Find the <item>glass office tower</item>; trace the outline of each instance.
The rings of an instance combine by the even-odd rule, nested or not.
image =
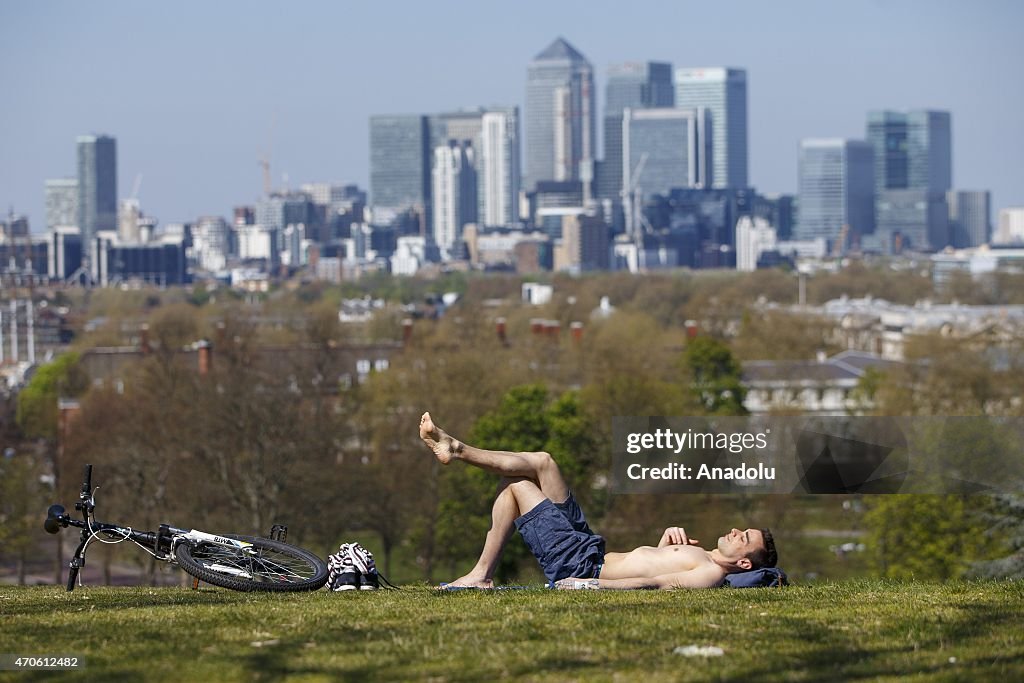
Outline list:
[[[117,230],[117,190],[116,139],[105,135],[90,135],[77,137],[78,185],[78,223],[82,239],[84,260],[91,264],[95,264],[95,237],[100,230]]]
[[[529,192],[534,190],[538,181],[554,181],[579,180],[588,185],[592,180],[596,136],[595,125],[595,96],[592,67],[585,57],[561,37],[534,58],[528,67],[525,116],[526,158],[525,189]]]
[[[669,63],[650,62],[638,63],[634,62],[609,66],[603,120],[604,158],[597,176],[596,196],[603,199],[620,200],[623,184],[623,152],[622,141],[623,129],[622,122],[624,109],[668,108],[674,106],[675,102],[672,67]]]
[[[874,233],[874,176],[873,149],[870,143],[861,140],[834,139],[806,139],[801,141],[799,157],[799,218],[793,237],[799,241],[825,237],[831,244],[852,234],[862,235]]]
[[[370,118],[370,203],[377,209],[399,212],[412,208],[424,216],[430,216],[431,177],[431,142],[429,124],[429,117],[421,115],[377,115]]]
[[[713,187],[718,188],[748,188],[747,78],[745,69],[716,68],[678,68],[675,73],[676,107],[685,109],[707,108],[711,113],[713,132]]]

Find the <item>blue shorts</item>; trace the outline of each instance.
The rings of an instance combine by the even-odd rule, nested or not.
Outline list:
[[[547,499],[515,520],[515,524],[527,545],[536,557],[547,579],[552,582],[568,577],[585,578],[596,578],[600,571],[605,553],[605,540],[590,529],[582,511],[571,492],[565,502],[556,504]]]

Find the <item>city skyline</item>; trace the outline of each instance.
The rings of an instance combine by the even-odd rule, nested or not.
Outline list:
[[[69,3],[6,3],[0,11],[0,77],[9,96],[0,111],[0,208],[28,215],[35,235],[45,231],[45,180],[75,176],[74,142],[80,134],[108,134],[118,140],[118,196],[125,198],[141,174],[140,208],[165,224],[211,215],[230,216],[233,205],[255,203],[262,191],[261,157],[269,157],[275,188],[287,172],[290,189],[309,182],[353,182],[369,187],[369,118],[377,114],[424,114],[490,105],[524,106],[528,63],[557,37],[564,37],[593,64],[597,112],[602,112],[610,65],[663,60],[678,68],[719,65],[748,71],[750,182],[761,192],[796,192],[799,140],[816,137],[864,138],[868,110],[950,110],[953,120],[953,187],[964,190],[992,190],[993,218],[1001,207],[1024,205],[1024,138],[1015,125],[1024,95],[1012,85],[1024,52],[1013,32],[1024,12],[1016,3],[995,1],[980,6],[957,2],[875,2],[846,8],[801,1],[771,8],[741,1],[725,9],[653,3],[526,4],[502,13],[500,34],[483,29],[499,9],[462,7],[456,20],[438,9],[400,3],[398,12],[308,2],[289,9],[262,3],[247,4],[244,17],[224,7],[142,8],[118,1],[91,8]],[[460,35],[450,46],[431,39],[431,31]],[[185,44],[200,44],[204,50],[183,50]]]

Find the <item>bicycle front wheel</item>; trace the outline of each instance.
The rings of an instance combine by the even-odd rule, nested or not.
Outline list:
[[[270,539],[225,533],[225,537],[253,544],[245,548],[228,547],[208,542],[192,543],[184,540],[175,547],[175,556],[179,565],[189,574],[202,581],[225,588],[241,591],[309,591],[318,589],[325,584],[328,576],[328,569],[324,561],[314,554],[301,548]]]

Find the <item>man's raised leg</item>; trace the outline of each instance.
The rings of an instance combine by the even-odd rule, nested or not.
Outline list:
[[[540,452],[516,452],[487,450],[474,447],[454,439],[434,424],[429,413],[423,413],[419,429],[420,437],[434,453],[440,462],[447,464],[454,460],[461,460],[497,475],[510,478],[519,477],[529,479],[535,482],[544,496],[557,503],[563,502],[568,498],[569,489],[557,465],[548,453]]]
[[[546,498],[533,480],[521,479],[502,479],[492,509],[492,524],[487,534],[482,552],[474,568],[464,576],[452,581],[447,585],[483,588],[493,588],[493,575],[504,547],[514,530],[514,522],[517,517],[533,508]]]

